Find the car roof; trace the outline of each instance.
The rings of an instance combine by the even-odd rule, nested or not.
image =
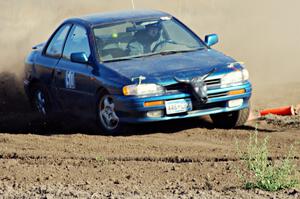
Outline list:
[[[134,20],[143,19],[154,18],[158,18],[166,16],[172,16],[169,14],[161,11],[153,10],[144,10],[141,9],[137,10],[131,10],[112,12],[98,13],[79,17],[67,19],[65,22],[75,22],[83,24],[90,26],[94,26],[104,24],[108,24],[117,22]]]

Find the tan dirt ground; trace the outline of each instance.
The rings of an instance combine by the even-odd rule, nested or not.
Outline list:
[[[294,143],[295,159],[299,172],[300,130],[300,120],[298,116],[290,117],[267,116],[261,119],[248,122],[245,126],[237,129],[227,130],[214,128],[208,117],[184,120],[138,125],[130,125],[126,134],[118,136],[106,136],[97,131],[85,122],[78,123],[76,118],[59,125],[43,123],[38,118],[30,109],[21,89],[11,90],[4,86],[6,81],[13,85],[19,85],[12,75],[5,73],[6,78],[0,85],[2,109],[0,115],[0,198],[135,198],[300,198],[300,189],[285,190],[274,193],[257,190],[243,190],[241,180],[236,173],[238,168],[242,169],[243,162],[237,154],[236,145],[237,140],[243,151],[248,142],[249,135],[254,133],[256,127],[261,140],[267,135],[270,139],[269,146],[272,160],[276,161],[285,157],[289,150],[290,145]],[[257,111],[268,104],[262,99],[254,96],[255,101],[254,106]],[[279,104],[280,100],[275,103],[270,99],[270,103]],[[300,87],[293,86],[296,90]]]

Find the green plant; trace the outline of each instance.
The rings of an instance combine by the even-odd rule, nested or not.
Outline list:
[[[96,158],[96,161],[102,162],[105,162],[106,160],[103,156],[99,155],[100,156],[96,156],[95,160]]]
[[[264,137],[263,141],[258,141],[258,133],[256,130],[255,134],[251,134],[249,140],[248,146],[246,148],[246,152],[243,154],[239,148],[237,143],[238,152],[245,161],[246,168],[246,172],[241,172],[241,170],[238,170],[238,174],[240,178],[244,181],[244,185],[246,189],[258,188],[263,190],[270,191],[277,191],[277,190],[295,187],[300,182],[295,175],[297,173],[295,164],[293,164],[293,146],[291,146],[290,150],[286,158],[277,161],[273,161],[269,156],[268,147],[267,148],[268,141],[268,137]]]

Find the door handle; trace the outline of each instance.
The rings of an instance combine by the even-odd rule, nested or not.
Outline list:
[[[62,74],[62,70],[57,70],[57,75],[61,75]]]

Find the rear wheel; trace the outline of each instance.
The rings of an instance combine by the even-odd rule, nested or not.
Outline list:
[[[51,103],[49,94],[48,90],[44,85],[40,84],[35,84],[32,89],[31,94],[32,92],[31,102],[33,107],[41,116],[45,118],[49,116],[51,112],[52,108],[52,104]]]
[[[97,105],[97,122],[99,125],[102,131],[107,134],[116,134],[120,131],[122,126],[119,117],[118,117],[115,109],[115,105],[112,97],[108,93],[103,91],[99,95],[99,99]]]
[[[210,115],[211,118],[215,126],[222,128],[232,128],[244,125],[247,120],[249,116],[250,111],[249,108],[247,108],[237,111],[227,112],[223,113],[215,114]]]

